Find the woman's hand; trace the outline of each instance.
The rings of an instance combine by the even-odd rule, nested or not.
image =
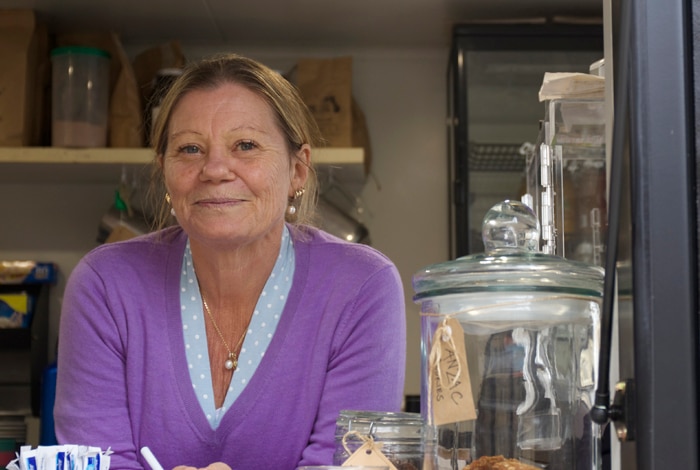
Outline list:
[[[173,468],[173,470],[232,470],[230,466],[222,462],[215,462],[206,467],[200,468],[199,469],[195,467],[181,465]]]

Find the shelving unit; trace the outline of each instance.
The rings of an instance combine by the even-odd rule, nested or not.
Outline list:
[[[84,183],[107,183],[118,181],[122,171],[126,167],[137,171],[146,170],[153,157],[152,150],[147,148],[97,148],[77,149],[46,147],[0,147],[0,184],[31,184],[54,183],[77,184]],[[360,148],[319,148],[313,153],[314,165],[321,171],[333,169],[336,179],[356,184],[364,179],[364,150]]]

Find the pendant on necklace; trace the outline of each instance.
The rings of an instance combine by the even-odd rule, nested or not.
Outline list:
[[[229,358],[225,361],[224,366],[226,370],[233,370],[237,369],[237,365],[238,363],[237,358],[235,353],[229,353],[228,357]]]

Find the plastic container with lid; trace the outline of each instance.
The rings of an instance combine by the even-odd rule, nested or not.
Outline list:
[[[431,440],[425,433],[424,421],[419,413],[343,410],[339,414],[336,423],[336,450],[334,454],[334,465],[341,465],[359,448],[364,444],[364,439],[370,438],[377,443],[381,443],[381,451],[397,470],[420,470],[424,468],[424,462],[426,455],[430,458],[432,454]]]
[[[482,231],[487,252],[429,266],[413,275],[414,299],[421,307],[422,359],[421,414],[440,439],[435,451],[439,468],[461,469],[475,460],[501,457],[549,469],[596,469],[600,461],[600,428],[588,417],[594,401],[600,337],[600,313],[604,275],[602,268],[538,252],[540,240],[538,219],[532,210],[520,202],[505,201],[492,207],[485,216]],[[448,396],[453,387],[460,392],[456,416],[467,417],[453,422],[438,417],[443,403],[438,395]]]
[[[108,52],[98,48],[82,46],[67,46],[53,49],[51,53],[52,69],[52,135],[51,142],[53,147],[105,147],[107,143],[107,134],[108,128],[110,56]]]

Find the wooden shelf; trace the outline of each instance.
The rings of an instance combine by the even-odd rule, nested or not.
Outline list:
[[[153,154],[152,150],[148,148],[92,148],[80,149],[45,147],[0,147],[0,163],[51,163],[68,164],[72,163],[93,164],[147,164],[152,160]],[[362,148],[321,148],[314,151],[315,164],[319,165],[326,164],[362,164],[364,159],[364,152]]]
[[[145,148],[97,148],[77,149],[46,147],[0,147],[0,184],[43,184],[47,183],[96,184],[117,182],[125,168],[129,171],[146,171],[153,157],[152,149]],[[364,180],[364,150],[360,148],[321,148],[314,151],[314,164],[322,171],[327,167],[339,172],[344,180]]]

